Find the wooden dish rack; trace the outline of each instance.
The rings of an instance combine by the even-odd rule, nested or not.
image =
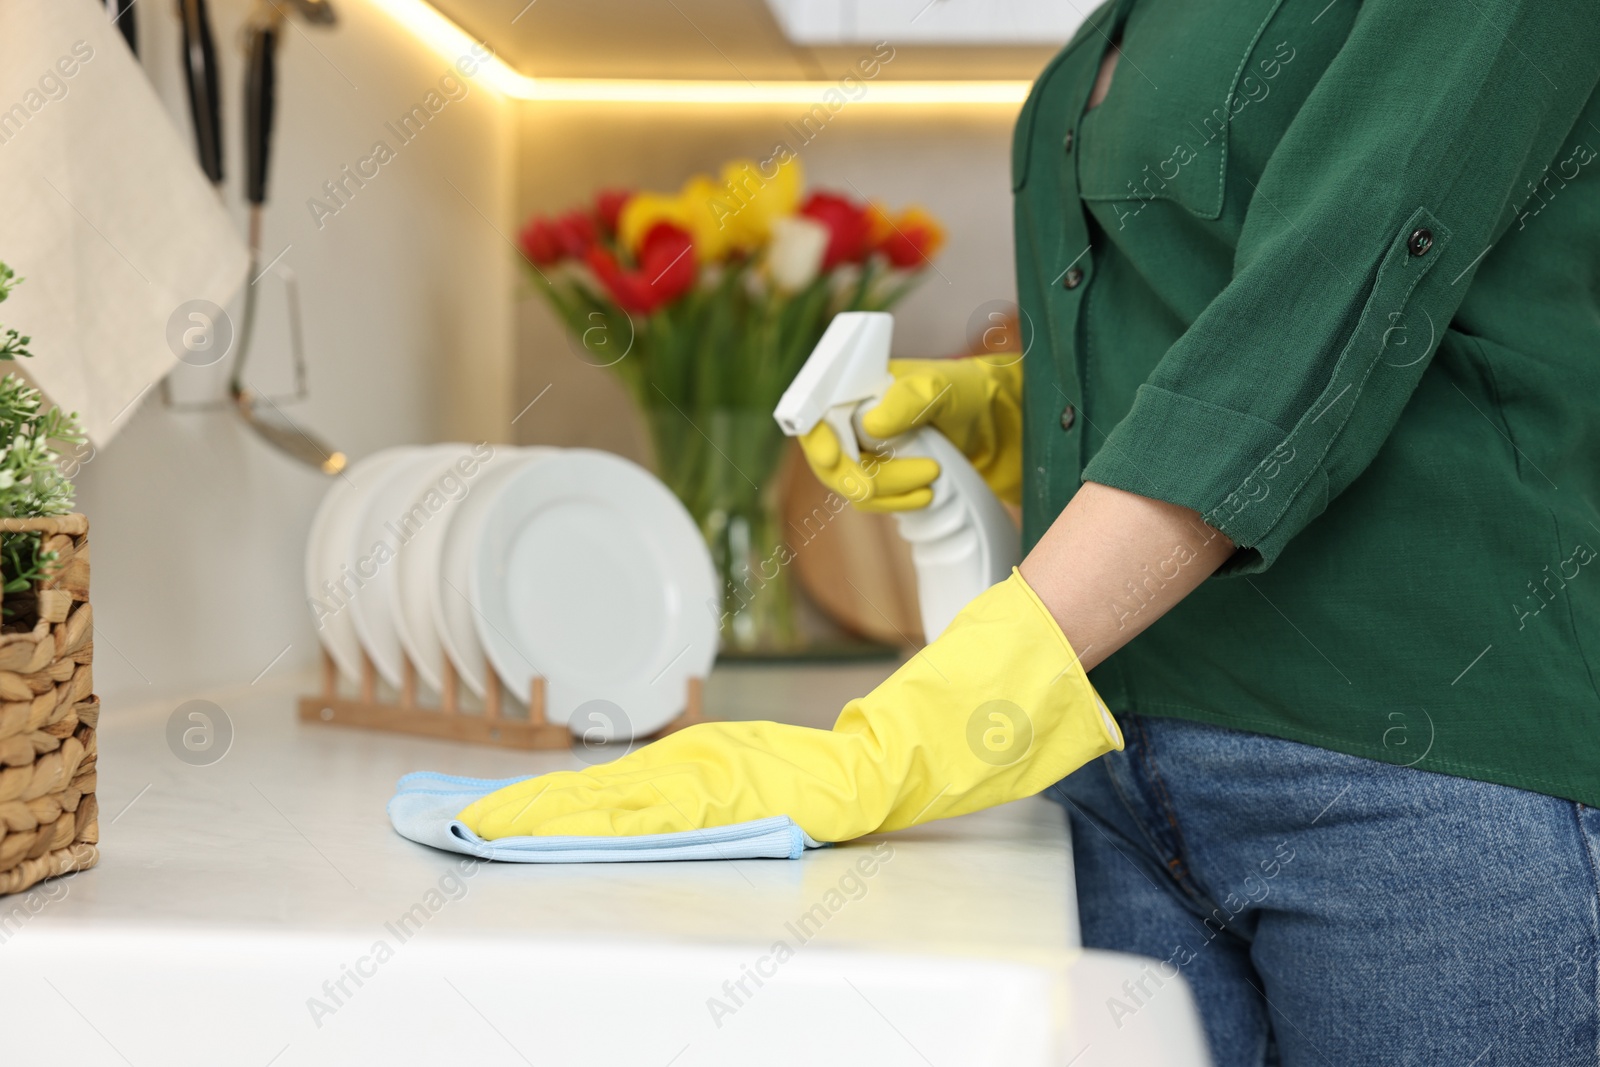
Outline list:
[[[447,656],[444,663],[443,686],[437,707],[419,703],[417,672],[409,657],[404,658],[401,688],[394,703],[381,699],[376,668],[363,651],[358,691],[354,699],[341,695],[339,669],[325,648],[322,653],[321,692],[300,699],[297,711],[302,722],[349,726],[526,750],[568,749],[574,737],[566,725],[546,721],[546,679],[535,675],[527,695],[527,718],[505,715],[505,690],[492,665],[486,665],[485,693],[482,713],[462,709],[459,675]],[[703,678],[688,679],[685,709],[677,718],[651,736],[656,738],[705,720],[703,708]]]

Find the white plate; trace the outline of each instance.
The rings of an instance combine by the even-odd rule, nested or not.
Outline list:
[[[494,491],[477,536],[470,582],[479,639],[508,690],[525,695],[536,673],[547,678],[547,718],[577,730],[603,719],[611,721],[608,740],[645,736],[666,725],[685,708],[688,679],[707,675],[717,652],[720,600],[709,553],[695,524],[676,496],[646,470],[620,457],[589,449],[570,449],[518,470]],[[593,701],[606,701],[615,708],[593,707],[574,717],[574,712]]]
[[[397,624],[398,608],[398,575],[403,558],[418,549],[417,541],[429,530],[441,530],[447,525],[449,512],[467,495],[475,477],[482,472],[482,456],[494,456],[491,447],[455,443],[418,448],[390,465],[360,502],[354,506],[346,554],[351,559],[368,563],[362,573],[372,575],[349,606],[357,637],[383,680],[398,690],[403,684],[406,653]],[[427,683],[438,688],[437,671]]]
[[[559,450],[548,448],[518,448],[497,445],[495,458],[474,480],[471,493],[453,509],[434,557],[435,568],[425,589],[434,632],[463,685],[479,698],[484,697],[488,668],[474,619],[476,612],[468,596],[468,575],[477,532],[495,489],[522,468]],[[514,697],[525,698],[525,689],[512,691]]]
[[[313,519],[306,550],[306,592],[319,639],[343,677],[353,682],[360,682],[362,649],[353,621],[352,603],[359,598],[368,579],[359,573],[360,557],[350,555],[351,527],[367,493],[377,486],[390,467],[417,449],[405,447],[382,450],[354,463],[331,484]]]
[[[416,467],[411,498],[429,505],[429,490],[438,490],[446,503],[422,523],[406,523],[402,530],[409,538],[395,560],[394,587],[389,602],[390,622],[407,657],[411,660],[422,683],[435,692],[442,691],[445,654],[431,609],[432,591],[438,587],[445,533],[463,494],[475,492],[490,466],[515,451],[507,447],[458,443],[433,446],[427,462]]]

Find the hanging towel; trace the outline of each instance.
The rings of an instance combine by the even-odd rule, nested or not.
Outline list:
[[[216,318],[205,306],[224,306],[246,278],[248,251],[196,162],[193,147],[168,114],[144,72],[97,0],[8,0],[0,4],[0,201],[0,258],[27,280],[3,306],[3,323],[33,337],[37,358],[6,366],[32,379],[53,403],[77,413],[93,444],[103,446],[121,427],[152,385],[176,365],[186,331],[212,329]],[[150,4],[144,15],[169,13]]]
[[[479,837],[455,817],[479,797],[535,776],[490,780],[418,772],[402,776],[387,809],[392,825],[400,835],[421,844],[491,860],[530,863],[635,862],[767,858],[798,859],[806,849],[822,847],[787,816],[778,816],[710,829],[626,837],[526,836],[487,841]]]

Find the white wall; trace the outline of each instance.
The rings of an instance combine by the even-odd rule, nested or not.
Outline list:
[[[364,0],[335,0],[342,21],[333,31],[290,29],[283,41],[277,128],[264,246],[300,277],[312,400],[285,410],[354,458],[393,444],[460,438],[506,440],[511,414],[513,255],[498,230],[512,233],[510,106],[485,86],[469,83],[467,96],[448,105],[335,215],[318,227],[306,204],[341,167],[368,155],[376,139],[399,145],[384,125],[420,102],[450,65]],[[124,429],[78,477],[79,503],[92,522],[97,687],[114,715],[119,696],[176,695],[203,686],[246,682],[314,662],[316,647],[301,582],[304,537],[328,480],[268,450],[231,413],[189,414],[165,409],[152,391]],[[211,0],[223,70],[228,174],[226,200],[242,227],[241,32],[246,0]],[[183,129],[189,129],[173,3],[159,0],[137,5],[143,66]],[[263,387],[289,387],[285,310],[277,280],[269,278],[251,376]],[[181,396],[213,395],[221,384],[205,372],[182,367],[174,383]],[[48,337],[34,345],[47,359]]]

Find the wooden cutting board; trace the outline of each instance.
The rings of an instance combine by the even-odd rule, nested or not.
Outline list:
[[[781,511],[799,584],[828,618],[849,632],[880,643],[915,648],[924,644],[910,549],[898,533],[892,516],[859,512],[817,480],[795,444],[785,457],[781,483]]]

